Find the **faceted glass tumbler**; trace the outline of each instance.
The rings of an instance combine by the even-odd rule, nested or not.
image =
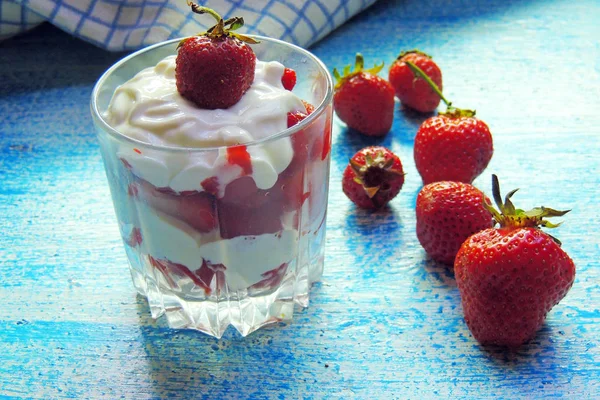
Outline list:
[[[116,214],[129,263],[133,283],[138,293],[147,298],[153,319],[165,315],[170,327],[195,329],[220,338],[230,324],[244,336],[267,324],[292,319],[295,306],[308,307],[310,286],[322,276],[323,267],[332,124],[332,80],[324,64],[306,50],[275,39],[256,37],[261,43],[252,47],[260,61],[277,61],[296,71],[297,83],[292,92],[315,107],[315,111],[296,125],[263,139],[237,146],[210,148],[188,148],[157,146],[131,139],[108,125],[105,115],[115,89],[142,70],[175,53],[179,39],[152,46],[137,52],[116,63],[97,82],[92,95],[91,108]],[[251,176],[243,176],[229,183],[223,193],[212,192],[208,183],[205,190],[175,191],[168,184],[156,185],[145,179],[147,166],[158,160],[194,160],[205,163],[232,152],[259,153],[264,150],[276,150],[281,146],[293,149],[293,156],[287,168],[278,174],[272,188],[259,189]]]

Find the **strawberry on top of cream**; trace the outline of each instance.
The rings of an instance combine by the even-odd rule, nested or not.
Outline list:
[[[282,87],[281,78],[285,72],[282,63],[257,61],[254,82],[238,103],[227,109],[201,109],[180,95],[175,84],[175,55],[164,58],[154,67],[146,68],[116,90],[104,118],[114,129],[124,135],[152,145],[194,149],[244,144],[271,136],[287,128],[287,113],[296,111],[305,112],[305,107],[299,97]],[[216,176],[221,190],[230,182],[246,174],[251,175],[259,189],[268,189],[274,185],[278,176],[291,162],[293,154],[290,138],[283,138],[272,142],[247,147],[251,164],[251,172],[245,171],[241,166],[228,162],[226,148],[204,152],[188,152],[148,149],[137,149],[132,145],[121,145],[119,156],[131,165],[134,173],[158,187],[169,187],[178,192],[192,190],[203,191],[201,181]]]

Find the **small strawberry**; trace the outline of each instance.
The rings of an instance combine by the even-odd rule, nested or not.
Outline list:
[[[392,125],[394,114],[394,89],[386,80],[376,75],[383,68],[383,64],[367,70],[363,70],[364,62],[362,54],[357,54],[354,69],[350,72],[350,65],[345,68],[341,77],[336,68],[333,73],[337,81],[334,96],[334,109],[339,118],[351,128],[369,136],[382,136],[388,133]]]
[[[484,229],[493,227],[493,219],[489,211],[484,208],[484,199],[489,200],[480,190],[470,184],[448,181],[442,181],[425,185],[418,194],[416,206],[416,231],[419,241],[429,256],[436,261],[452,266],[457,252],[464,241],[471,235]]]
[[[526,212],[515,208],[510,199],[516,190],[510,191],[502,202],[497,176],[493,175],[493,197],[501,212],[494,209],[488,202],[484,206],[492,213],[499,227],[484,230],[469,237],[461,247],[456,257],[454,266],[457,285],[460,292],[466,322],[474,337],[482,344],[493,344],[517,347],[533,337],[544,321],[547,313],[562,300],[573,284],[575,276],[575,266],[572,260],[561,247],[558,240],[540,230],[540,226],[552,228],[556,226],[543,218],[561,216],[569,212],[540,207]]]
[[[195,103],[198,107],[206,109],[228,108],[237,103],[253,82],[255,73],[256,57],[253,51],[246,43],[258,43],[253,38],[233,32],[243,26],[244,22],[242,17],[234,17],[224,21],[214,10],[188,2],[193,12],[200,14],[209,14],[217,20],[217,24],[204,33],[199,35],[184,39],[179,43],[175,73],[177,89],[182,96]]]
[[[419,67],[437,86],[442,91],[442,74],[440,69],[430,56],[417,50],[403,51],[392,65],[389,71],[389,81],[394,88],[397,96],[403,105],[424,113],[433,112],[438,106],[440,102],[440,96],[429,85],[424,79],[413,73],[406,63],[408,61]]]
[[[342,187],[344,192],[351,201],[361,208],[372,209],[381,208],[399,193],[404,183],[404,175],[402,163],[398,157],[389,150],[380,146],[371,146],[358,151],[351,159],[343,174]]]
[[[410,61],[405,61],[406,65],[418,76],[424,79],[439,96],[447,106],[446,112],[425,120],[418,129],[414,144],[414,156],[416,167],[422,178],[424,184],[440,181],[457,181],[470,183],[483,172],[489,163],[493,154],[493,143],[492,136],[488,127],[484,122],[475,117],[475,111],[455,108],[444,96],[435,83],[418,67]]]

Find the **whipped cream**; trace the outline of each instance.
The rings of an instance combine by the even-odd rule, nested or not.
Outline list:
[[[122,134],[146,143],[162,146],[195,149],[243,144],[268,137],[286,129],[288,112],[307,111],[300,98],[284,88],[281,81],[285,66],[278,62],[264,62],[257,60],[254,81],[250,88],[235,105],[227,109],[208,110],[200,108],[180,95],[176,88],[175,76],[176,56],[172,55],[165,58],[155,66],[143,70],[116,90],[104,117],[109,125]],[[122,144],[117,155],[128,162],[136,175],[158,187],[169,187],[177,192],[192,190],[202,191],[201,182],[207,178],[217,177],[222,196],[225,187],[228,183],[244,175],[242,167],[228,163],[226,148],[203,152],[193,151],[187,152],[136,148],[129,144]],[[282,138],[275,141],[247,147],[252,167],[251,176],[259,189],[268,189],[274,185],[278,176],[291,162],[293,154],[290,138]]]
[[[163,259],[186,266],[192,271],[199,269],[205,260],[213,264],[222,264],[226,266],[224,273],[229,290],[238,290],[245,289],[265,279],[265,273],[293,260],[297,253],[298,243],[298,231],[290,229],[285,229],[277,233],[272,233],[253,236],[241,236],[226,240],[219,240],[206,243],[206,235],[200,234],[195,230],[184,223],[139,202],[137,211],[143,239],[141,245],[143,253],[151,254],[154,258]]]

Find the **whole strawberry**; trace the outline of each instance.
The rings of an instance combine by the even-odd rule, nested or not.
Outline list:
[[[424,184],[440,181],[456,181],[471,183],[487,166],[493,154],[493,140],[488,126],[482,121],[475,117],[475,111],[455,108],[444,96],[436,84],[431,80],[427,74],[409,60],[405,60],[406,66],[417,76],[423,79],[437,94],[447,106],[447,111],[424,121],[417,132],[414,144],[414,156],[417,169],[422,178]]]
[[[339,118],[351,128],[369,136],[382,136],[388,133],[392,125],[394,114],[394,89],[386,80],[376,75],[383,68],[383,64],[367,70],[363,69],[364,61],[361,54],[357,54],[354,69],[350,72],[350,66],[345,67],[343,76],[334,68],[333,73],[337,81],[334,94],[334,109]]]
[[[230,18],[224,21],[221,16],[211,9],[188,2],[194,12],[200,14],[208,13],[218,21],[216,25],[211,28],[205,33],[185,39],[179,42],[175,73],[177,89],[182,96],[195,103],[198,107],[206,109],[224,109],[236,104],[251,85],[254,79],[256,57],[253,51],[246,43],[257,43],[257,41],[249,37],[233,32],[244,24],[243,18],[239,17]]]
[[[422,123],[417,132],[414,143],[414,156],[416,167],[422,178],[424,184],[445,180],[457,181],[470,183],[485,170],[490,161],[493,154],[493,143],[492,136],[488,127],[484,122],[474,117],[474,112],[467,110],[452,109],[428,119]]]
[[[380,146],[371,146],[358,151],[351,159],[343,174],[342,187],[348,198],[361,208],[370,209],[381,208],[399,193],[404,183],[404,174],[402,164],[399,158],[389,150]]]
[[[442,91],[442,74],[440,69],[430,56],[417,50],[412,50],[401,53],[391,67],[389,71],[389,81],[394,88],[396,95],[404,105],[415,110],[425,113],[433,112],[438,106],[440,102],[440,97],[430,86],[424,79],[413,73],[406,63],[408,61],[419,67],[437,86]]]
[[[485,195],[478,189],[470,184],[448,181],[442,181],[425,185],[418,194],[416,206],[416,232],[419,241],[429,256],[438,262],[452,266],[456,255],[461,245],[469,236],[484,229],[493,227],[492,214],[484,208],[484,200],[489,201]]]
[[[510,199],[516,190],[510,192],[502,203],[498,179],[493,175],[493,194],[500,213],[487,202],[486,207],[492,212],[499,227],[484,230],[469,237],[461,247],[456,257],[454,266],[456,279],[461,298],[466,322],[474,337],[482,344],[493,344],[516,347],[531,339],[544,322],[547,313],[562,300],[573,284],[575,276],[575,266],[571,258],[561,248],[558,240],[540,230],[539,226],[557,227],[543,218],[564,215],[567,211],[559,211],[543,207],[526,212],[515,208]]]

